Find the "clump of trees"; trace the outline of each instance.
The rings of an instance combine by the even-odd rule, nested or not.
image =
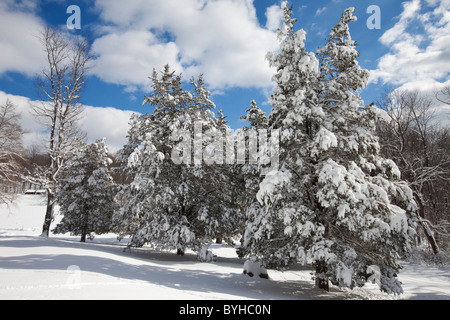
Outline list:
[[[131,182],[123,187],[118,196],[119,199],[127,199],[113,218],[113,229],[121,236],[132,235],[131,246],[141,246],[147,243],[157,248],[176,249],[178,254],[183,255],[186,249],[192,249],[202,254],[200,258],[211,257],[203,248],[217,237],[229,237],[235,235],[242,222],[242,198],[245,192],[241,177],[233,166],[221,165],[206,165],[203,160],[209,147],[215,145],[214,137],[229,130],[223,117],[216,117],[213,111],[215,106],[209,98],[210,94],[204,85],[203,76],[191,80],[194,91],[190,92],[181,88],[181,75],[175,75],[167,65],[159,78],[157,71],[152,72],[152,94],[144,99],[144,105],[148,104],[154,109],[151,113],[135,116],[130,120],[129,141],[120,154],[123,164],[122,169],[132,178]]]
[[[394,90],[388,93],[377,103],[387,113],[388,119],[377,123],[377,133],[380,139],[383,155],[395,161],[401,173],[403,179],[407,181],[413,192],[414,198],[418,206],[419,244],[424,238],[436,255],[441,249],[449,250],[450,225],[449,221],[450,211],[449,193],[450,181],[450,134],[448,126],[443,126],[435,114],[433,101],[430,96],[423,96],[417,91]],[[444,101],[443,94],[439,97]],[[447,91],[442,90],[441,95]]]
[[[16,110],[16,106],[9,100],[7,100],[0,105],[0,204],[3,203],[10,204],[14,201],[16,193],[21,181],[20,176],[22,169],[21,165],[24,151],[22,145],[22,140],[23,130],[19,124],[20,116]]]
[[[315,53],[307,51],[304,44],[306,34],[302,29],[294,33],[292,10],[283,2],[284,23],[278,34],[281,52],[268,53],[268,60],[277,71],[273,78],[277,85],[269,101],[273,107],[269,117],[269,129],[280,129],[280,169],[269,173],[261,182],[256,196],[257,202],[247,210],[246,228],[243,241],[244,252],[268,267],[283,269],[294,263],[307,263],[315,266],[315,277],[318,288],[329,290],[329,280],[334,284],[351,288],[363,285],[371,275],[369,266],[376,265],[380,268],[381,289],[388,292],[401,293],[401,286],[396,277],[400,268],[396,256],[408,254],[415,232],[415,204],[412,191],[400,177],[400,172],[393,161],[382,156],[377,138],[374,133],[378,114],[373,106],[365,106],[357,90],[366,87],[369,74],[358,65],[357,60],[359,54],[349,32],[349,24],[357,19],[353,16],[353,8],[346,9],[339,22],[332,30],[326,45]]]

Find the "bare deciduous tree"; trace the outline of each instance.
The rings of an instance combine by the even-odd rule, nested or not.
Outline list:
[[[43,234],[48,236],[53,216],[55,187],[58,175],[68,157],[73,147],[77,145],[82,138],[82,134],[77,126],[77,122],[82,117],[83,109],[79,101],[80,95],[85,85],[86,73],[91,56],[89,52],[89,45],[87,41],[80,37],[69,40],[65,35],[51,28],[46,28],[40,37],[47,56],[48,66],[42,71],[42,75],[38,78],[37,85],[43,97],[41,97],[42,103],[33,107],[34,114],[46,127],[49,133],[48,148],[48,154],[51,160],[43,182],[47,192],[47,206],[43,230]]]
[[[450,86],[445,86],[445,87],[435,93],[436,99],[442,103],[450,105]]]
[[[9,100],[5,100],[7,101],[0,105],[0,203],[6,203],[8,204],[13,202],[15,193],[15,187],[20,183],[20,167],[19,160],[21,159],[23,151],[21,138],[22,139],[23,130],[19,124],[19,115],[16,111],[16,106]]]
[[[419,207],[419,224],[422,228],[424,234],[434,253],[439,251],[438,238],[446,237],[447,241],[441,241],[444,243],[448,242],[449,232],[450,209],[448,201],[448,189],[450,185],[450,151],[448,147],[450,141],[449,128],[438,125],[434,119],[433,104],[431,97],[422,96],[416,91],[394,91],[387,94],[379,104],[387,113],[390,119],[389,123],[379,123],[378,132],[384,154],[395,161],[401,170],[402,178],[408,181],[410,186],[414,193],[414,197]]]

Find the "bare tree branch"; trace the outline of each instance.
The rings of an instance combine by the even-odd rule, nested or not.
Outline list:
[[[450,185],[450,151],[448,147],[450,142],[449,128],[436,125],[434,121],[433,103],[430,97],[422,96],[416,91],[392,91],[381,102],[382,108],[386,111],[391,119],[390,123],[385,124],[379,123],[377,128],[384,154],[396,162],[402,174],[403,179],[408,181],[419,207],[419,221],[425,236],[436,254],[439,248],[435,235],[446,233],[450,236],[450,230],[447,223],[436,223],[440,221],[450,221],[450,207],[448,203],[448,189]]]
[[[445,104],[446,104],[450,105],[450,86],[447,86],[443,88],[435,93],[435,96],[437,100]]]
[[[0,203],[4,203],[11,204],[14,200],[15,190],[20,182],[20,174],[21,168],[19,162],[23,155],[22,139],[23,131],[18,122],[20,117],[16,110],[16,106],[9,100],[5,100],[7,101],[0,105]]]

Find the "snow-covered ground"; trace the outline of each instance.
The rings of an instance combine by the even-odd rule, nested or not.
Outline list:
[[[351,290],[332,287],[330,294],[315,288],[310,269],[299,266],[284,272],[269,270],[269,280],[247,276],[242,273],[245,260],[238,259],[234,248],[228,246],[215,244],[211,245],[211,249],[217,257],[215,262],[207,263],[199,262],[193,252],[181,257],[172,252],[164,252],[143,248],[124,252],[126,238],[119,243],[112,234],[98,236],[92,241],[80,243],[79,238],[66,235],[53,235],[49,238],[39,237],[45,211],[43,195],[21,195],[15,207],[0,206],[0,299],[164,299],[168,300],[219,299],[235,300],[250,299],[450,299],[450,269],[425,266],[418,264],[406,264],[399,277],[403,284],[405,294],[398,296],[388,295],[380,292],[375,284],[370,284],[366,287]]]

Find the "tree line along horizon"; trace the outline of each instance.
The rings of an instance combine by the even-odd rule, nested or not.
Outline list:
[[[345,10],[323,47],[315,52],[308,52],[304,44],[306,33],[303,29],[294,32],[292,9],[284,0],[281,5],[285,22],[278,32],[280,51],[267,53],[266,59],[276,71],[272,79],[276,85],[269,100],[272,110],[268,116],[252,101],[243,118],[250,124],[241,131],[260,129],[279,132],[279,168],[261,176],[262,163],[255,162],[224,164],[176,164],[170,159],[174,148],[184,138],[171,135],[174,130],[194,131],[195,122],[201,122],[203,131],[217,132],[217,136],[207,135],[200,140],[204,151],[222,142],[225,152],[235,153],[234,149],[216,138],[231,130],[221,109],[216,114],[202,75],[190,81],[190,90],[184,89],[181,74],[175,74],[167,64],[160,74],[153,70],[150,96],[144,96],[143,106],[151,106],[152,112],[133,115],[129,122],[128,141],[115,156],[109,155],[104,138],[88,145],[77,125],[83,110],[78,102],[86,79],[86,72],[92,59],[89,44],[82,38],[69,40],[60,32],[47,27],[41,38],[48,60],[48,67],[36,81],[43,103],[32,105],[32,112],[49,130],[48,150],[43,155],[35,149],[24,151],[20,143],[23,132],[13,102],[7,101],[0,105],[0,203],[12,203],[14,196],[9,187],[25,180],[42,186],[46,189],[47,204],[42,233],[47,236],[52,232],[78,234],[83,242],[92,234],[115,232],[119,238],[131,237],[129,246],[150,246],[162,249],[176,249],[181,256],[188,249],[196,250],[201,260],[210,261],[212,256],[206,247],[215,239],[241,238],[238,254],[269,268],[284,269],[295,263],[311,264],[315,269],[314,278],[318,287],[329,291],[329,282],[344,287],[363,286],[372,275],[370,267],[376,265],[380,271],[380,290],[397,294],[403,292],[397,276],[401,268],[398,259],[408,255],[413,247],[425,242],[435,254],[449,252],[450,206],[447,192],[450,182],[449,127],[433,125],[432,100],[416,91],[391,90],[375,104],[364,105],[358,91],[367,85],[369,72],[359,67],[355,40],[351,39],[349,25],[356,20],[353,7]],[[51,230],[55,203],[60,204],[61,222]],[[438,93],[441,102],[450,104],[450,90],[446,88]],[[259,156],[264,157],[265,150],[259,150]]]

